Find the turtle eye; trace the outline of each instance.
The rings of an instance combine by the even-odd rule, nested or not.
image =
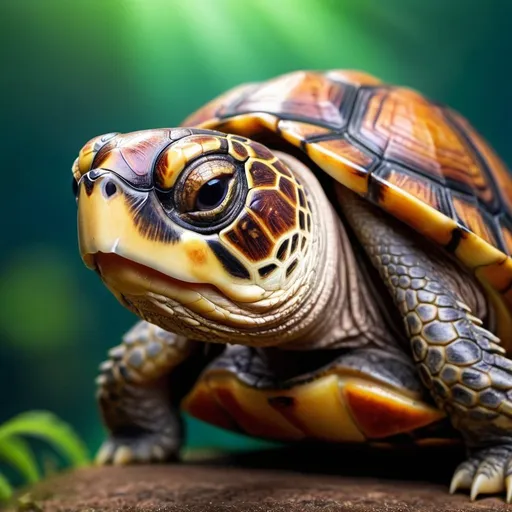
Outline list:
[[[176,190],[176,204],[181,213],[192,220],[203,221],[210,221],[217,220],[228,208],[232,201],[236,187],[236,168],[233,163],[225,159],[214,159],[205,161],[194,167],[186,176],[183,182]]]
[[[199,211],[211,210],[221,205],[227,194],[232,176],[220,176],[222,177],[212,179],[205,183],[198,191],[195,203],[195,209]]]

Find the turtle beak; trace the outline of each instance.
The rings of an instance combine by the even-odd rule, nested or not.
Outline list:
[[[96,271],[109,289],[116,295],[143,295],[157,287],[161,290],[168,288],[183,289],[199,281],[188,270],[190,266],[185,264],[179,242],[182,234],[178,227],[168,219],[156,200],[151,190],[136,190],[113,172],[102,170],[91,170],[80,179],[78,195],[78,234],[80,254],[85,265],[90,269]]]
[[[213,286],[237,300],[252,301],[261,296],[262,289],[235,285],[211,250],[205,238],[198,234],[181,228],[168,217],[152,190],[135,189],[113,172],[95,168],[83,175],[78,186],[78,235],[81,258],[87,267],[99,273],[106,286],[117,295],[122,294],[143,295],[152,291],[166,296],[181,297],[185,291],[195,286]]]
[[[78,194],[78,236],[80,253],[83,261],[89,269],[99,271],[102,277],[106,277],[101,268],[101,260],[108,256],[118,256],[118,266],[122,259],[145,266],[156,271],[162,272],[174,278],[189,282],[197,281],[182,260],[182,251],[179,243],[184,232],[168,218],[151,190],[140,190],[133,187],[113,172],[100,169],[88,171],[80,180]]]
[[[117,253],[120,240],[129,238],[133,227],[126,207],[127,187],[114,173],[101,170],[92,170],[85,174],[79,182],[78,201],[78,237],[80,254],[85,265],[92,270],[97,270],[97,255],[103,253]],[[147,192],[129,190],[130,196],[137,195],[141,202],[147,199]]]

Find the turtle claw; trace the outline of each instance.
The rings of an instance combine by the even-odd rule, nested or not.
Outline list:
[[[98,451],[95,460],[96,465],[102,466],[107,465],[121,466],[140,463],[151,463],[166,462],[178,459],[179,442],[175,441],[170,438],[155,434],[146,434],[134,438],[122,437],[111,437],[105,441]]]
[[[512,447],[499,447],[482,450],[477,452],[466,461],[459,465],[455,472],[451,482],[450,489],[451,495],[460,489],[465,489],[469,490],[471,501],[475,501],[478,496],[482,494],[497,494],[506,491],[506,499],[507,503],[512,503]]]
[[[113,449],[114,449],[113,444],[109,441],[105,441],[101,446],[96,455],[95,460],[95,464],[99,466],[107,465],[109,461],[112,457]]]
[[[450,494],[454,494],[458,489],[470,489],[473,479],[475,473],[478,465],[474,460],[470,460],[464,462],[458,466],[452,478],[449,490]]]
[[[506,476],[505,480],[506,492],[506,501],[509,505],[512,501],[512,476],[508,475],[510,476]]]

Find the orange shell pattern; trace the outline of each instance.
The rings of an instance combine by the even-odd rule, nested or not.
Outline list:
[[[264,439],[286,442],[312,439],[336,443],[395,443],[406,440],[421,444],[453,443],[457,440],[450,431],[446,429],[445,414],[434,406],[423,401],[421,396],[404,391],[382,386],[350,374],[346,375],[333,369],[313,380],[282,389],[262,389],[250,386],[240,381],[235,374],[228,371],[206,369],[190,393],[186,396],[181,404],[181,408],[196,418],[224,429]]]
[[[462,115],[446,106],[435,103],[414,90],[384,83],[372,76],[358,71],[331,70],[326,72],[293,72],[265,82],[241,86],[212,101],[186,119],[182,125],[213,129],[257,139],[274,135],[303,150],[314,163],[339,182],[409,225],[419,233],[444,247],[473,272],[486,289],[498,312],[498,334],[509,351],[512,347],[512,201],[512,175],[495,152]]]

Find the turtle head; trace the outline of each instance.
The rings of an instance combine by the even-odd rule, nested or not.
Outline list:
[[[311,260],[308,256],[313,232],[311,204],[299,179],[282,158],[264,146],[246,138],[208,130],[180,129],[147,130],[124,134],[112,133],[94,138],[83,147],[72,168],[78,207],[79,249],[85,265],[98,272],[105,284],[121,303],[142,318],[165,329],[201,340],[246,343],[265,343],[265,333],[275,332],[275,325],[284,323],[281,315],[300,305],[299,296],[305,293],[311,269]]]

